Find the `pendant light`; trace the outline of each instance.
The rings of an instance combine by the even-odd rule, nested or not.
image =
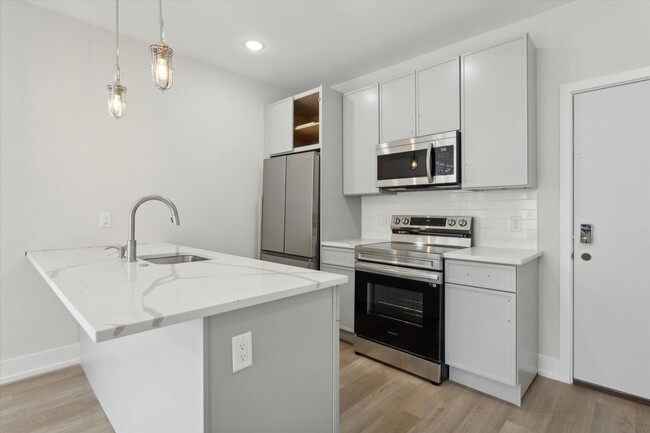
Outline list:
[[[160,39],[158,43],[150,45],[151,59],[152,63],[151,66],[152,78],[156,87],[162,91],[170,89],[173,83],[173,75],[172,60],[173,52],[172,48],[165,44],[164,23],[162,16],[162,0],[159,0],[159,29]]]
[[[117,119],[121,118],[126,112],[126,101],[125,97],[127,88],[120,83],[119,52],[119,0],[115,0],[116,8],[116,58],[114,72],[114,80],[113,84],[106,85],[109,92],[108,103],[108,110],[111,116]]]

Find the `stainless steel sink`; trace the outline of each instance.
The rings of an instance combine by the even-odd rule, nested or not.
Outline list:
[[[179,253],[174,253],[170,254],[160,254],[154,255],[140,256],[139,258],[154,264],[176,264],[196,262],[200,261],[209,260],[209,258],[199,256],[191,254]]]

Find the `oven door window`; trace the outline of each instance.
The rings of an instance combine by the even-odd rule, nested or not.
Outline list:
[[[355,271],[355,333],[362,337],[412,354],[416,356],[441,363],[442,353],[442,317],[443,293],[442,286],[403,278],[360,271]]]
[[[368,283],[368,300],[367,304],[368,314],[374,314],[381,315],[394,320],[400,320],[421,327],[423,324],[423,293],[415,290],[398,288],[385,285],[378,283]]]

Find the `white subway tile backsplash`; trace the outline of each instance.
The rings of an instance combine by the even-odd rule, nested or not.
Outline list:
[[[390,239],[390,226],[381,224],[381,215],[410,214],[417,214],[439,216],[474,216],[474,245],[527,249],[536,249],[538,244],[537,207],[537,190],[499,190],[497,191],[426,191],[408,192],[362,197],[362,236],[366,238]],[[511,232],[511,217],[522,217],[522,232]]]

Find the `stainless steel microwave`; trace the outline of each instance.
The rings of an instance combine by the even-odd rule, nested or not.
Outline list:
[[[377,176],[376,187],[391,190],[420,189],[449,189],[460,188],[461,184],[460,143],[460,131],[453,131],[440,134],[426,136],[379,144],[376,151],[377,163]]]

